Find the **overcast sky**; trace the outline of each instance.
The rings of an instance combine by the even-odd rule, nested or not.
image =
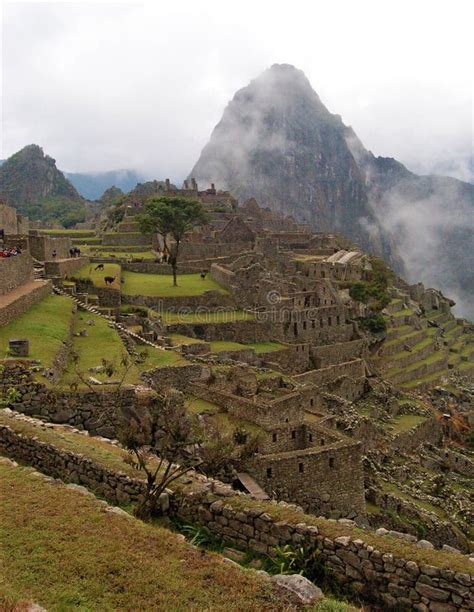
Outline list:
[[[36,143],[57,160],[59,168],[70,171],[99,171],[120,168],[136,169],[149,177],[180,179],[189,172],[232,94],[273,63],[291,63],[304,71],[330,112],[341,114],[344,122],[352,126],[367,148],[377,155],[394,156],[416,171],[427,172],[452,164],[452,175],[467,177],[464,165],[472,153],[472,56],[473,0],[348,0],[289,0],[191,1],[174,0],[170,2],[3,3],[2,30],[2,132],[0,157],[5,158],[28,143]]]

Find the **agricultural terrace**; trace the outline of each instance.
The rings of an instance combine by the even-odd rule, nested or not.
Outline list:
[[[173,286],[173,280],[172,275],[165,275],[138,273],[126,271],[122,271],[122,277],[124,281],[122,288],[123,295],[140,295],[152,297],[170,297],[197,296],[201,295],[207,291],[216,291],[223,295],[229,293],[208,276],[204,279],[200,278],[200,274],[186,274],[178,275],[178,287]]]
[[[7,356],[9,339],[29,338],[30,359],[39,360],[44,367],[51,367],[56,355],[68,338],[72,324],[73,316],[73,302],[68,297],[49,295],[38,303],[30,307],[26,312],[10,323],[0,328],[0,357]]]

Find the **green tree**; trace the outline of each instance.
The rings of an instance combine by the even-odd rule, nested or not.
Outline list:
[[[190,231],[194,228],[205,224],[208,220],[207,216],[201,203],[196,200],[179,196],[173,197],[162,196],[150,198],[145,205],[145,212],[138,219],[142,233],[148,234],[157,232],[162,236],[165,248],[168,252],[173,273],[173,284],[177,287],[177,273],[180,244],[185,233]],[[173,238],[174,244],[168,245],[168,235]]]

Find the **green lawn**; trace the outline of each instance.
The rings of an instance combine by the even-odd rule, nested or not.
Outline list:
[[[182,345],[186,345],[202,343],[203,341],[198,339],[179,334],[171,334],[170,336],[173,346]]]
[[[255,316],[251,313],[242,311],[228,311],[220,310],[215,312],[178,313],[165,311],[160,313],[163,321],[166,325],[202,323],[201,324],[225,323],[249,320],[255,320]]]
[[[396,435],[403,432],[408,431],[414,428],[426,420],[427,418],[426,416],[408,414],[404,415],[401,415],[394,418],[391,424],[393,433]]]
[[[229,341],[213,341],[211,344],[211,351],[215,353],[225,351],[237,351],[247,349],[253,349],[258,354],[274,352],[287,348],[286,346],[277,342],[265,342],[245,344]]]
[[[218,405],[191,395],[186,398],[185,406],[186,410],[189,414],[200,414],[205,412],[214,413],[218,413],[221,409]]]
[[[221,287],[208,276],[203,280],[199,274],[183,274],[178,276],[178,286],[174,288],[172,276],[168,275],[148,274],[125,271],[121,274],[125,282],[123,283],[122,290],[125,295],[140,295],[154,297],[167,297],[196,296],[201,295],[205,292],[210,290],[217,291],[222,294],[226,294],[228,292]]]
[[[58,236],[81,237],[95,237],[95,230],[88,230],[66,229],[45,229],[43,230],[39,230],[40,234],[43,234],[51,236]]]
[[[120,280],[121,276],[121,268],[119,264],[115,264],[105,263],[103,269],[99,270],[94,269],[99,265],[94,262],[83,267],[73,275],[74,278],[86,280],[90,279],[95,287],[106,287],[106,286],[117,289],[121,289],[121,284]],[[107,286],[103,278],[107,276],[115,277],[115,281]]]
[[[289,602],[269,583],[253,572],[248,572],[223,561],[222,557],[212,552],[205,553],[183,541],[175,533],[158,526],[104,512],[97,500],[82,495],[61,485],[51,484],[20,467],[0,466],[0,610],[25,609],[18,602],[31,601],[54,612],[76,609],[85,611],[148,610],[290,610]]]
[[[30,343],[30,358],[40,360],[42,365],[47,367],[51,366],[55,356],[68,337],[73,315],[73,303],[71,299],[63,296],[49,295],[33,306],[25,313],[7,325],[0,328],[0,357],[4,357],[8,350],[9,339],[17,339],[28,338]]]

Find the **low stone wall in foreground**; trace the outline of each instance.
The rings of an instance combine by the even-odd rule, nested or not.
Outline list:
[[[230,544],[262,554],[269,554],[276,545],[315,547],[319,549],[321,562],[337,581],[366,601],[371,601],[391,610],[412,609],[422,611],[474,610],[474,576],[453,571],[445,567],[414,562],[410,557],[417,558],[415,545],[404,544],[404,558],[389,552],[382,552],[358,538],[353,540],[349,535],[334,537],[325,537],[317,526],[307,524],[308,516],[292,510],[293,520],[278,520],[270,515],[274,507],[276,517],[282,509],[280,504],[268,503],[260,507],[245,495],[234,494],[229,487],[202,477],[196,477],[192,490],[177,491],[172,497],[171,512],[182,519],[206,527]],[[115,503],[130,503],[138,500],[143,493],[144,482],[101,466],[86,457],[62,450],[33,438],[23,436],[5,425],[0,425],[0,450],[9,456],[28,463],[48,475],[87,486],[96,493]]]

